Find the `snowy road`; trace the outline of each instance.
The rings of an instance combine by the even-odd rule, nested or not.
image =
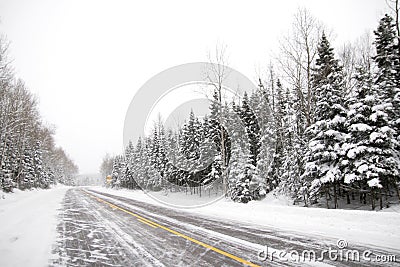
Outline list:
[[[260,251],[268,245],[268,253],[277,253],[283,251],[299,251],[310,250],[315,251],[317,256],[330,247],[337,248],[335,239],[307,236],[292,232],[285,232],[254,225],[229,221],[223,221],[197,214],[155,205],[92,190],[71,189],[66,192],[63,210],[58,228],[59,236],[54,253],[59,255],[58,259],[54,260],[52,265],[57,266],[208,266],[288,266],[311,265],[318,266],[323,265],[346,266],[378,266],[377,262],[362,262],[331,261],[326,256],[323,262],[310,262],[306,259],[300,257],[300,261],[294,261],[285,254],[285,258],[275,258],[262,261]],[[399,262],[381,263],[382,266],[400,266]],[[357,249],[360,253],[368,248],[358,246],[347,249]],[[373,251],[385,254],[385,251]]]

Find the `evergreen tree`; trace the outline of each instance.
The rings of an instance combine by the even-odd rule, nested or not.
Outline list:
[[[135,149],[133,144],[130,140],[125,150],[125,158],[126,172],[125,183],[123,186],[130,189],[134,189],[138,188],[138,186],[134,178],[133,170],[134,170],[135,153]]]
[[[315,198],[323,192],[327,200],[327,206],[329,207],[328,201],[331,185],[334,189],[335,207],[337,207],[337,183],[343,179],[343,175],[340,166],[343,151],[342,147],[346,140],[347,136],[344,125],[346,114],[343,97],[343,76],[338,61],[334,58],[333,47],[332,49],[326,37],[323,33],[318,49],[318,57],[316,61],[316,67],[313,74],[313,84],[316,98],[315,121],[307,130],[310,140],[308,144],[308,150],[305,157],[306,164],[306,168],[303,178],[312,180],[311,189],[311,197]]]
[[[185,155],[186,159],[191,161],[199,159],[200,155],[199,146],[203,140],[201,130],[202,126],[198,119],[195,115],[191,110],[188,122],[184,124],[182,128],[182,132],[180,141],[181,145],[180,146],[181,152]]]
[[[55,146],[54,137],[54,133],[43,124],[39,112],[37,104],[37,100],[29,91],[22,80],[16,78],[12,70],[11,62],[8,58],[7,52],[8,42],[0,35],[0,190],[11,192],[13,188],[26,189],[37,187],[47,188],[53,182],[69,183],[73,181],[73,177],[78,171],[75,165],[62,150]]]
[[[270,169],[273,160],[273,156],[275,148],[274,121],[273,116],[273,112],[269,102],[268,93],[263,91],[263,87],[260,83],[260,90],[253,93],[252,100],[252,105],[254,108],[254,113],[255,113],[260,126],[260,135],[259,146],[260,144],[259,152],[257,156],[257,172],[261,180],[265,186],[265,190],[268,192],[274,189],[269,176],[271,174]],[[254,101],[255,99],[259,99],[258,101]]]
[[[26,189],[24,188],[29,188],[33,187],[33,182],[35,178],[34,164],[33,161],[33,154],[31,149],[30,146],[27,146],[24,151],[23,157],[22,174],[23,180],[22,178],[21,184],[21,188]]]
[[[285,133],[287,128],[284,130],[285,109],[285,105],[283,95],[283,89],[279,79],[278,78],[276,86],[275,106],[274,115],[274,136],[275,144],[273,157],[268,177],[268,183],[271,189],[273,189],[278,186],[282,178],[283,173],[282,171],[282,167],[284,160],[284,153]]]
[[[348,117],[346,124],[351,135],[350,141],[346,145],[347,157],[342,163],[345,167],[345,177],[344,182],[364,190],[369,189],[373,195],[378,188],[388,188],[391,178],[398,176],[398,168],[391,141],[393,132],[388,126],[389,124],[388,117],[380,103],[380,99],[376,96],[377,91],[373,89],[372,78],[370,73],[364,69],[360,68],[356,76],[357,80],[356,89],[354,96],[350,98]],[[371,203],[374,209],[374,200],[371,196]]]
[[[252,200],[252,195],[250,191],[250,183],[252,179],[252,176],[249,169],[252,164],[252,160],[250,154],[248,138],[246,138],[246,129],[242,120],[240,110],[233,101],[232,106],[232,111],[229,115],[228,123],[231,127],[230,128],[232,143],[232,148],[228,171],[228,180],[229,194],[232,200],[239,202],[246,203]]]
[[[385,136],[385,140],[381,140],[385,145],[386,149],[390,149],[395,155],[389,157],[392,163],[387,166],[389,173],[379,178],[397,189],[398,195],[400,200],[400,195],[398,187],[399,177],[398,173],[399,165],[398,160],[400,156],[400,59],[398,37],[395,30],[395,24],[389,15],[385,15],[380,21],[378,28],[374,31],[375,35],[376,56],[373,58],[378,68],[374,82],[377,90],[375,96],[379,101],[373,109],[375,113],[374,118],[380,123],[379,128],[375,131],[375,135]],[[397,161],[397,170],[393,173],[392,161]]]
[[[221,122],[227,118],[223,118],[223,111],[222,106],[219,100],[218,92],[214,90],[213,98],[210,107],[210,114],[205,121],[204,125],[205,129],[205,139],[214,142],[217,152],[214,156],[214,159],[211,165],[211,169],[206,178],[209,181],[218,181],[223,187],[223,181],[226,177],[226,169],[224,175],[224,166],[227,166],[229,161],[229,149],[228,134],[223,126],[221,128]],[[223,158],[222,153],[222,142],[224,145],[224,152],[225,158]],[[223,143],[221,138],[223,136],[224,140]],[[223,133],[220,132],[223,131]],[[222,161],[225,160],[225,162]]]
[[[373,58],[378,68],[378,71],[376,75],[375,84],[379,87],[379,92],[378,96],[382,102],[387,106],[387,110],[391,126],[398,129],[400,115],[400,58],[395,27],[392,17],[386,14],[381,20],[376,31],[374,31],[376,37],[375,42],[376,50],[376,54]]]
[[[257,165],[257,158],[260,148],[260,131],[259,124],[257,118],[254,113],[249,104],[249,100],[246,92],[245,91],[242,101],[242,105],[240,111],[240,115],[243,122],[246,128],[246,132],[248,137],[249,143],[249,147],[251,155],[252,164],[255,166]]]
[[[140,187],[144,187],[145,185],[145,166],[144,168],[145,147],[144,145],[141,137],[139,137],[136,146],[132,163],[133,164],[132,173],[134,178],[136,182]]]
[[[122,156],[116,156],[113,163],[112,174],[111,188],[112,187],[119,188],[121,184],[121,178],[123,170],[121,168],[120,163],[122,159]]]
[[[42,157],[42,153],[41,142],[39,141],[37,141],[34,148],[33,155],[33,162],[35,177],[35,182],[34,186],[37,187],[47,187],[47,183],[44,178],[43,166]]]

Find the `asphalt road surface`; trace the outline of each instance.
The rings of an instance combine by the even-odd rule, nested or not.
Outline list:
[[[317,259],[329,247],[337,249],[336,239],[325,237],[308,235],[268,228],[263,226],[202,216],[184,211],[146,203],[126,198],[84,189],[70,189],[65,197],[58,227],[58,239],[53,252],[58,256],[50,265],[55,266],[215,266],[375,266],[400,266],[400,262],[382,263],[362,261],[349,261],[331,258],[326,253],[323,260],[316,261],[310,260],[310,254],[301,255],[304,250],[314,251]],[[360,246],[351,246],[347,250],[357,250],[361,252],[371,248]],[[389,254],[391,253],[375,249],[375,253]],[[269,259],[264,260],[267,254]],[[299,257],[294,252],[298,251]]]

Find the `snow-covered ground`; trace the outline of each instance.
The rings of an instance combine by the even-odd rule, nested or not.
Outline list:
[[[58,221],[57,215],[60,211],[62,201],[65,194],[69,187],[61,186],[57,186],[47,190],[37,190],[25,191],[15,190],[14,193],[6,194],[1,193],[0,202],[0,266],[47,266],[51,257],[52,247],[56,239],[56,228]]]
[[[231,201],[223,199],[209,205],[198,208],[188,209],[184,211],[197,213],[207,216],[218,217],[225,220],[233,220],[261,225],[260,226],[278,228],[284,230],[299,232],[316,236],[326,236],[339,239],[343,239],[347,241],[349,245],[354,244],[360,244],[365,245],[371,248],[382,248],[399,253],[400,251],[400,213],[398,207],[393,207],[383,212],[374,211],[333,209],[311,208],[292,206],[290,200],[283,198],[275,198],[271,193],[264,201],[255,201],[245,204],[235,203]],[[164,205],[141,191],[119,190],[108,189],[103,187],[92,187],[94,190],[125,197],[149,203],[160,205]],[[160,191],[159,198],[168,203],[168,198],[189,198],[185,194],[173,193],[165,195]],[[189,196],[192,198],[198,196]]]
[[[264,201],[255,201],[245,204],[236,203],[223,199],[206,206],[184,210],[200,215],[205,220],[213,218],[222,222],[245,223],[249,223],[260,226],[260,229],[269,229],[273,232],[277,229],[289,233],[298,233],[318,240],[343,239],[347,241],[349,245],[364,245],[369,248],[384,249],[384,251],[392,251],[398,256],[400,252],[400,206],[393,206],[383,212],[358,210],[328,210],[320,208],[307,208],[292,206],[290,199],[275,198],[271,193]],[[54,246],[57,242],[57,227],[60,222],[59,214],[63,206],[61,204],[69,187],[56,187],[49,190],[16,191],[11,194],[4,194],[5,200],[0,193],[0,266],[47,266],[54,257]],[[101,187],[90,187],[90,189],[178,210],[179,209],[161,203],[150,197],[141,191],[119,190],[108,189]],[[178,198],[185,201],[195,203],[195,196],[178,193],[170,193],[166,195],[161,191],[158,196],[162,201],[167,202],[172,198]],[[73,207],[70,211],[77,212],[76,205],[84,204],[79,196],[70,203]],[[174,225],[180,225],[184,228],[196,227],[196,225],[190,227],[178,220]],[[99,232],[105,235],[104,240],[111,240],[103,230]],[[114,214],[112,210],[103,209],[102,212]],[[175,213],[177,212],[165,209],[166,214]],[[215,236],[220,232],[216,230],[210,236]],[[152,214],[156,217],[160,216],[165,219],[162,214]],[[170,217],[167,221],[171,223],[174,219]],[[192,232],[199,234],[199,228]],[[93,228],[88,228],[88,232],[93,232]],[[76,190],[74,194],[84,191]],[[86,247],[94,244],[85,244]],[[92,213],[87,212],[87,217]],[[133,223],[129,219],[129,224]],[[144,228],[150,230],[154,228]]]

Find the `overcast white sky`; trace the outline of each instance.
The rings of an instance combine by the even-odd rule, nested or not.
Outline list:
[[[293,15],[298,7],[305,7],[334,31],[337,37],[334,45],[354,40],[366,31],[375,29],[380,18],[387,8],[384,0],[358,0],[252,1],[169,1],[164,1],[34,0],[0,0],[0,32],[6,35],[11,42],[11,54],[17,74],[40,99],[40,110],[45,120],[57,127],[56,142],[63,147],[79,166],[81,173],[97,173],[102,158],[106,152],[116,154],[122,151],[122,136],[125,113],[136,90],[152,76],[170,67],[188,62],[207,61],[207,51],[214,48],[218,42],[228,45],[229,65],[251,78],[255,78],[255,69],[268,65],[271,52],[277,49],[277,39],[289,30]]]

